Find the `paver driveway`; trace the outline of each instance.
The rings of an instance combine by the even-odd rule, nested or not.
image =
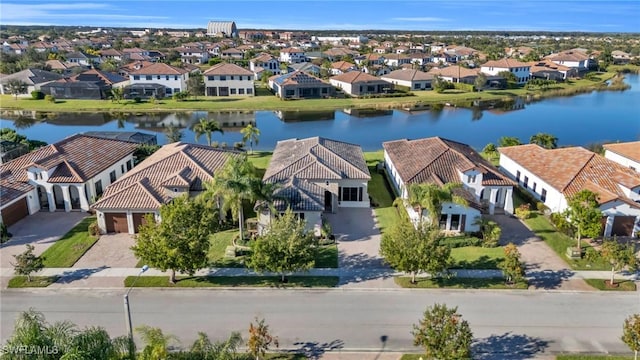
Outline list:
[[[114,234],[102,235],[98,241],[73,265],[73,268],[96,268],[100,267],[123,268],[133,268],[138,262],[130,248],[134,245],[133,235],[120,233],[121,234]]]

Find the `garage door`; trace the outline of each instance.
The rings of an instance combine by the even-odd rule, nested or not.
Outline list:
[[[137,233],[139,227],[147,222],[145,218],[148,215],[152,215],[154,214],[140,213],[133,213],[133,220],[135,232]]]
[[[633,230],[633,226],[635,218],[634,216],[615,216],[612,229],[612,235],[621,236],[631,236]]]
[[[128,233],[128,226],[126,213],[105,213],[105,221],[108,234],[109,233]]]
[[[9,206],[2,210],[2,218],[3,222],[6,226],[10,226],[28,215],[29,215],[27,201],[26,197],[19,200],[15,203]]]

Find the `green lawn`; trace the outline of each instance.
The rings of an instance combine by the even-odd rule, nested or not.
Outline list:
[[[335,276],[288,276],[288,283],[280,283],[280,276],[196,276],[190,277],[186,276],[178,277],[175,286],[168,282],[169,276],[141,276],[135,283],[135,287],[274,287],[278,288],[289,287],[334,287],[338,285],[339,281],[339,277]],[[124,287],[130,287],[137,276],[128,276],[124,282]]]
[[[79,259],[97,242],[98,238],[88,234],[88,225],[97,219],[94,217],[87,217],[80,222],[60,239],[56,241],[53,245],[43,252],[42,256],[44,260],[44,266],[50,268],[62,268],[71,267]]]
[[[557,231],[545,216],[535,213],[533,213],[531,218],[524,220],[528,227],[541,238],[566,262],[574,269],[579,270],[610,270],[609,264],[604,261],[590,262],[585,259],[572,260],[566,257],[566,251],[568,247],[576,246],[575,240]],[[584,240],[582,243],[583,253],[590,247]]]
[[[521,282],[514,285],[506,285],[504,278],[468,278],[452,277],[448,279],[440,279],[416,278],[416,284],[411,284],[411,277],[394,277],[395,283],[404,288],[442,288],[465,289],[527,289],[527,282]]]
[[[330,245],[326,245],[318,247],[318,253],[315,260],[315,268],[338,268],[338,248],[336,244],[332,244]]]
[[[629,280],[625,280],[619,279],[614,282],[618,286],[613,288],[606,285],[605,280],[601,279],[585,279],[585,282],[590,285],[599,290],[606,291],[636,291],[636,286],[635,282]]]
[[[451,255],[454,260],[455,264],[452,268],[473,269],[497,269],[498,263],[504,259],[503,247],[487,248],[472,246],[465,247],[455,248],[451,250]]]
[[[58,276],[49,276],[51,277],[43,276],[31,276],[31,282],[27,282],[27,276],[16,276],[9,280],[7,287],[10,288],[18,288],[41,287],[46,287],[54,283],[58,280]]]

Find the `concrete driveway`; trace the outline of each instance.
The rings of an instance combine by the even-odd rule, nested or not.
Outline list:
[[[568,264],[555,253],[543,240],[538,237],[522,222],[517,218],[506,215],[494,215],[488,217],[499,224],[502,230],[502,234],[500,240],[500,245],[505,245],[511,242],[517,245],[522,257],[522,261],[526,264],[526,271],[529,276],[535,275],[535,279],[530,279],[530,287],[537,289],[543,289],[582,290],[584,291],[595,290],[584,281],[584,280],[573,278],[573,273]]]
[[[122,268],[134,268],[138,261],[130,248],[135,244],[132,234],[114,234],[102,235],[98,241],[73,265],[73,268],[97,268],[101,267]]]
[[[14,235],[7,243],[1,245],[0,250],[0,268],[12,268],[11,264],[15,259],[12,257],[25,251],[25,244],[31,244],[35,246],[34,253],[39,256],[49,247],[89,214],[82,212],[38,212],[34,214],[26,217],[7,229]]]

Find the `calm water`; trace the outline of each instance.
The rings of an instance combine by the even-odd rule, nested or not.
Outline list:
[[[625,92],[596,92],[571,97],[550,99],[525,105],[523,109],[510,111],[478,110],[447,108],[441,111],[408,112],[399,110],[350,114],[340,110],[314,113],[293,112],[283,113],[268,111],[224,113],[200,112],[135,115],[117,117],[104,113],[85,114],[63,113],[37,121],[21,121],[15,124],[12,120],[0,119],[2,127],[14,128],[29,138],[53,143],[78,132],[93,131],[143,131],[157,134],[159,144],[167,143],[163,131],[164,127],[172,125],[184,128],[184,141],[195,142],[194,133],[188,129],[200,118],[205,117],[221,121],[226,132],[222,135],[216,133],[212,140],[231,144],[241,140],[240,129],[248,123],[254,123],[262,132],[257,150],[272,150],[278,140],[319,136],[360,144],[364,150],[380,149],[382,142],[395,139],[439,136],[466,143],[476,148],[481,148],[503,136],[515,136],[527,143],[530,136],[538,132],[552,133],[559,138],[559,145],[585,145],[596,142],[619,140],[628,141],[640,139],[640,75],[627,75],[626,81],[633,87]],[[13,118],[16,114],[5,114],[4,118]],[[43,115],[30,113],[30,116],[38,118]],[[206,141],[202,136],[201,143]]]

